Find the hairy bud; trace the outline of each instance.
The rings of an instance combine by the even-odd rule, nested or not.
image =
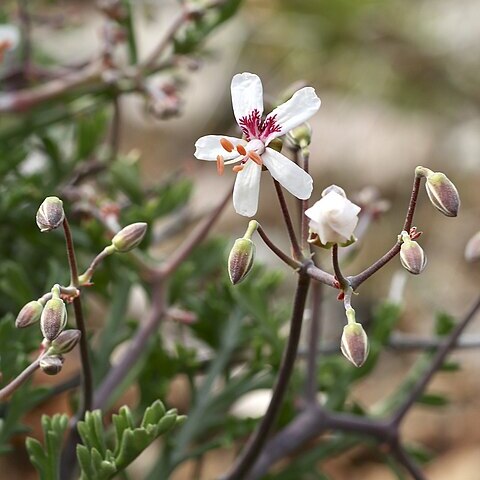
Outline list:
[[[465,249],[465,258],[468,262],[472,262],[480,260],[480,232],[477,232],[468,242]]]
[[[460,199],[459,194],[454,184],[450,181],[446,175],[440,172],[434,172],[423,167],[417,167],[416,171],[425,176],[426,178],[426,191],[431,202],[440,212],[449,217],[456,217],[460,207]]]
[[[144,237],[147,229],[147,224],[143,222],[139,222],[127,226],[122,229],[114,236],[112,240],[112,244],[117,252],[124,253],[129,251],[133,249],[138,246]]]
[[[250,221],[246,232],[243,238],[240,238],[236,240],[230,252],[228,260],[228,271],[230,279],[233,285],[239,283],[246,277],[253,265],[255,254],[255,246],[251,239],[251,237],[258,227],[258,223],[254,220]]]
[[[40,359],[39,363],[41,370],[45,373],[49,375],[55,375],[59,373],[63,367],[64,359],[61,355],[48,355]]]
[[[361,367],[365,362],[368,356],[369,348],[368,338],[361,324],[354,321],[349,323],[344,327],[341,339],[341,350],[343,354],[351,363],[357,367]]]
[[[42,233],[43,232],[48,232],[59,227],[64,220],[65,216],[63,208],[63,202],[57,197],[47,197],[40,206],[36,215],[36,222]]]
[[[47,355],[61,355],[70,352],[76,346],[80,339],[81,335],[80,330],[72,329],[61,332],[52,342],[51,342],[47,351]]]
[[[400,258],[402,266],[411,273],[416,275],[421,273],[425,268],[427,263],[427,259],[422,248],[420,246],[416,241],[411,240],[409,235],[405,231],[401,233],[403,242],[400,248]]]
[[[24,328],[29,326],[39,321],[43,310],[43,305],[38,301],[34,300],[29,302],[22,308],[17,317],[14,325],[18,328]]]
[[[43,336],[49,341],[55,340],[64,328],[67,322],[67,311],[64,302],[60,299],[58,295],[54,294],[53,298],[48,301],[43,309],[40,321],[40,326]]]

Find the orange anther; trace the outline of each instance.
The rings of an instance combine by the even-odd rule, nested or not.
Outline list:
[[[245,147],[241,145],[237,145],[236,150],[237,148],[238,153],[243,156],[245,156],[247,153]]]
[[[238,173],[244,169],[244,165],[242,164],[238,164],[240,165],[235,165],[233,168],[233,172],[236,173]]]
[[[261,166],[263,165],[263,162],[261,158],[256,152],[252,151],[250,151],[248,155],[254,162]]]
[[[228,152],[232,152],[234,150],[234,146],[230,141],[225,138],[222,138],[220,141],[221,146]]]
[[[217,168],[217,172],[220,176],[221,175],[224,173],[224,160],[223,156],[219,155],[217,155],[216,164]]]

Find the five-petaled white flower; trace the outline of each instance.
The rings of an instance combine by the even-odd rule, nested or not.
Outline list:
[[[322,192],[322,198],[318,201],[310,208],[305,211],[305,215],[310,219],[309,225],[311,233],[318,235],[321,244],[326,245],[330,243],[335,243],[344,244],[350,241],[358,221],[358,214],[361,208],[347,199],[344,190],[334,184]]]
[[[3,59],[4,55],[6,51],[13,50],[19,44],[20,40],[20,33],[18,27],[10,24],[0,24],[0,63]]]
[[[299,199],[308,199],[312,193],[313,181],[309,174],[285,156],[268,146],[271,141],[303,123],[318,111],[321,102],[312,87],[306,87],[299,90],[286,102],[275,109],[263,120],[263,88],[259,76],[249,73],[234,75],[231,84],[232,103],[235,117],[244,135],[244,139],[215,135],[202,136],[195,144],[195,158],[203,160],[216,161],[219,174],[223,173],[224,165],[241,162],[232,169],[237,173],[233,194],[234,207],[237,213],[250,217],[257,213],[260,180],[262,166],[266,167],[274,179]]]

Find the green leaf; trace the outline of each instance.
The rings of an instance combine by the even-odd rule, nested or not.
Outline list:
[[[436,320],[435,331],[437,335],[442,336],[446,336],[451,333],[451,332],[455,326],[455,319],[450,315],[444,312],[437,313]]]
[[[434,407],[442,407],[447,405],[450,403],[448,399],[444,396],[439,394],[435,394],[427,393],[429,394],[424,394],[418,399],[417,403]]]

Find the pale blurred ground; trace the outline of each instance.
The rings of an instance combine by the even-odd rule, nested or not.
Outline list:
[[[332,0],[316,10],[314,1],[247,0],[239,16],[209,39],[213,58],[188,79],[183,116],[164,123],[147,118],[139,101],[124,101],[122,152],[134,148],[142,151],[142,167],[146,182],[154,182],[168,171],[182,165],[197,179],[193,205],[198,211],[210,207],[233,180],[233,173],[218,177],[212,164],[193,160],[194,141],[204,134],[233,132],[229,90],[230,76],[239,71],[254,71],[263,78],[265,91],[274,96],[299,78],[314,86],[322,100],[322,108],[312,121],[311,171],[315,181],[314,200],[331,182],[343,186],[350,195],[367,185],[375,185],[393,207],[368,233],[358,258],[345,269],[353,274],[391,247],[402,225],[415,165],[422,165],[445,172],[459,188],[463,201],[460,217],[450,220],[433,210],[422,191],[415,223],[425,233],[420,242],[428,254],[429,264],[423,275],[408,280],[405,312],[401,326],[404,331],[431,333],[433,312],[444,309],[456,315],[465,312],[479,287],[478,267],[464,264],[463,249],[468,238],[480,228],[480,93],[479,86],[480,2],[476,0],[359,1],[356,8],[367,5],[363,12],[350,16],[351,1],[338,1],[346,8],[344,36],[329,46],[322,42],[321,30],[331,28],[321,13],[336,3]],[[424,442],[439,455],[426,469],[432,480],[478,480],[480,476],[480,379],[479,370],[480,350],[455,354],[463,365],[462,373],[437,376],[433,388],[449,393],[452,405],[432,412],[417,407],[409,417],[405,428],[408,438]],[[37,31],[38,40],[50,54],[67,60],[71,54],[89,56],[98,46],[100,19],[87,4],[75,9],[80,25],[67,32]],[[378,401],[400,381],[415,356],[386,353],[374,374],[352,393],[367,405]],[[358,453],[328,463],[327,469],[335,480],[386,480],[393,478],[384,468]],[[286,245],[270,179],[264,174],[258,218],[276,239]],[[161,6],[159,14],[148,21],[137,15],[142,47],[147,52],[176,10],[175,2],[149,2]],[[400,265],[397,260],[364,286],[356,301],[367,316],[368,308],[387,294],[391,276]],[[403,33],[435,65],[423,64],[421,56],[403,55],[383,31]],[[229,208],[223,217],[219,229],[235,238],[244,231],[247,222]],[[326,306],[329,335],[336,336],[343,321],[341,305],[336,304],[333,293]],[[230,463],[229,453],[209,454],[203,477],[208,480]],[[400,79],[409,75],[422,81],[415,92],[398,93],[404,86]],[[259,245],[259,259],[282,269],[274,257]],[[188,465],[174,479],[192,478]],[[144,470],[149,452],[135,468]],[[480,331],[478,319],[468,331]],[[437,89],[440,76],[446,88]]]

